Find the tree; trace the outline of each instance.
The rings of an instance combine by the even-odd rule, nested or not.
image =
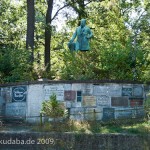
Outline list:
[[[58,101],[57,102],[56,96],[54,93],[51,97],[50,95],[50,100],[46,101],[43,102],[42,105],[41,113],[49,117],[55,119],[53,120],[54,122],[54,128],[56,125],[56,119],[63,117],[65,117],[67,115],[67,111],[63,108],[61,106]]]
[[[69,4],[70,7],[74,9],[73,10],[77,13],[79,22],[82,18],[87,18],[88,16],[88,14],[86,10],[86,6],[91,3],[94,2],[98,1],[98,2],[104,1],[102,0],[99,1],[100,0],[66,0],[66,3]]]
[[[3,83],[8,82],[29,81],[33,80],[37,78],[36,74],[32,74],[34,71],[29,68],[31,68],[29,63],[29,54],[25,47],[26,39],[25,41],[26,33],[26,6],[23,2],[16,5],[16,3],[12,3],[12,1],[8,0],[9,1],[1,0],[0,5],[2,9],[0,9],[0,60],[0,82]]]
[[[27,0],[27,30],[26,43],[26,47],[29,51],[31,48],[31,52],[30,61],[32,64],[34,60],[34,38],[35,22],[35,13],[34,4],[34,0]]]
[[[104,2],[91,3],[86,9],[87,13],[89,14],[88,18],[90,26],[94,29],[93,34],[94,32],[94,38],[91,42],[91,51],[83,54],[79,52],[71,54],[72,53],[64,53],[64,61],[65,65],[62,68],[62,78],[67,79],[108,79],[129,80],[133,80],[132,67],[133,69],[132,52],[133,43],[130,37],[131,37],[133,32],[126,26],[126,22],[127,18],[121,13],[124,8],[119,6],[121,5],[115,1],[102,1]],[[138,50],[136,53],[136,66],[138,71],[137,78],[138,80],[142,80],[142,72],[146,69],[148,61],[147,60],[147,53],[144,48],[143,50],[139,42],[138,46]]]
[[[50,50],[51,36],[51,31],[52,33],[51,28],[52,15],[53,5],[53,0],[47,0],[47,4],[48,6],[46,14],[46,19],[45,34],[45,62],[46,70],[49,71],[50,71]]]

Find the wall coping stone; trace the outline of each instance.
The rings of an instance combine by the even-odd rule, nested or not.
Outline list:
[[[124,80],[53,80],[45,79],[41,79],[38,81],[34,81],[18,82],[10,83],[0,84],[0,87],[15,86],[21,85],[25,85],[40,84],[66,84],[81,83],[85,83],[89,84],[87,83],[98,84],[96,85],[101,84],[111,83],[122,84],[144,84],[144,83],[140,81]]]

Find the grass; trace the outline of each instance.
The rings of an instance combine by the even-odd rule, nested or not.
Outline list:
[[[150,121],[140,120],[135,120],[131,119],[127,121],[120,120],[108,122],[92,121],[74,121],[70,120],[63,122],[58,122],[55,124],[50,123],[48,122],[46,123],[42,126],[34,126],[33,129],[34,131],[47,132],[53,132],[51,131],[60,132],[67,132],[86,133],[90,134],[95,133],[101,133],[105,134],[110,133],[116,133],[135,134],[150,134]]]

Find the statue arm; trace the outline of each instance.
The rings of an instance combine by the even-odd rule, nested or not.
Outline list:
[[[92,38],[93,34],[91,30],[90,31],[90,27],[88,30],[88,34],[87,38],[89,39]]]
[[[72,43],[76,37],[77,35],[77,28],[73,35],[70,41]]]

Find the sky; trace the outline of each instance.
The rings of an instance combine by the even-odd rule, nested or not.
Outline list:
[[[67,19],[63,14],[64,13],[66,12],[72,16],[73,18],[77,16],[76,15],[75,12],[68,8],[66,8],[63,10],[61,10],[56,19],[52,21],[52,25],[55,25],[56,26],[56,30],[58,31],[62,30],[65,25],[65,23]],[[58,9],[64,5],[64,3],[63,5],[64,0],[56,0],[54,4],[52,15],[53,17],[54,15]],[[16,5],[20,5],[22,4],[22,0],[11,0],[11,3],[15,5],[18,4]],[[63,11],[65,10],[65,12]]]

